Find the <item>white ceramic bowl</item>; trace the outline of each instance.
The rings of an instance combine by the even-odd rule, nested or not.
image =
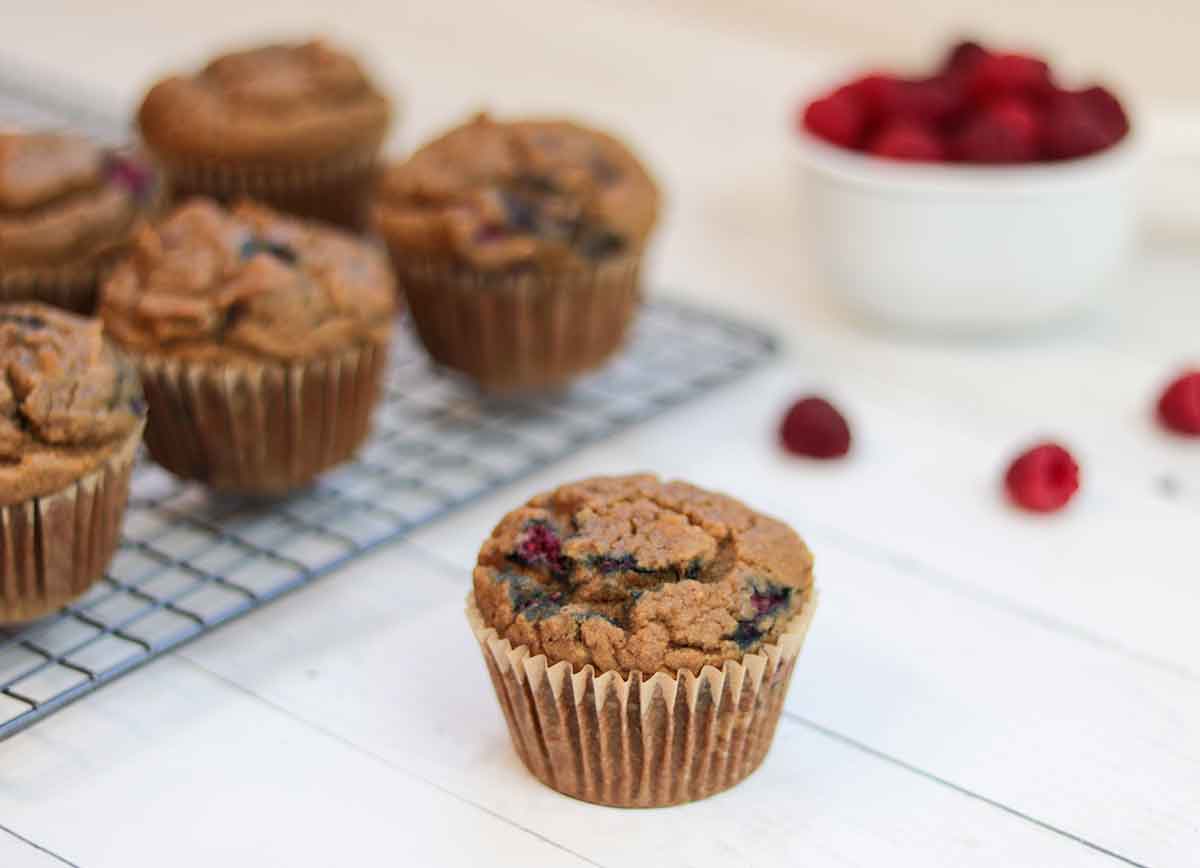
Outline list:
[[[1080,311],[1124,271],[1133,242],[1135,209],[1133,178],[1139,147],[1133,133],[1108,150],[1077,160],[1003,167],[905,163],[838,149],[802,132],[801,139],[810,253],[832,289],[859,314],[904,328],[946,332],[1002,332],[1038,325]]]

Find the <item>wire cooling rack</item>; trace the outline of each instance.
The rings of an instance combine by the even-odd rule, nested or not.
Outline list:
[[[400,329],[373,434],[356,459],[320,479],[313,488],[284,500],[268,502],[214,496],[200,486],[180,482],[144,459],[136,466],[119,549],[104,579],[80,600],[53,616],[20,628],[0,628],[0,739],[6,738],[141,664],[305,584],[372,550],[575,451],[732,381],[771,357],[775,342],[761,331],[688,306],[654,301],[643,309],[628,347],[612,364],[557,396],[508,400],[484,397],[457,378],[432,367],[409,329]],[[121,137],[121,125],[59,89],[39,90],[0,64],[0,123],[73,126],[112,141]]]

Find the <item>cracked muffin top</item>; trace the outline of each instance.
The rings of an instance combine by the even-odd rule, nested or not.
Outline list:
[[[229,211],[206,199],[194,199],[177,208],[159,227],[143,229],[136,237],[131,253],[103,283],[99,313],[114,341],[135,352],[198,360],[300,360],[328,354],[363,341],[385,341],[390,333],[394,301],[394,282],[385,257],[368,243],[321,224],[285,217],[265,207],[244,201]]]
[[[0,305],[0,506],[57,492],[98,467],[134,432],[144,418],[145,408],[137,376],[131,364],[103,338],[101,323],[44,305],[29,303]]]
[[[90,259],[124,244],[143,219],[155,196],[157,182],[149,167],[126,155],[105,149],[79,136],[54,133],[0,132],[0,270],[28,267],[50,267]]]
[[[390,102],[374,87],[354,58],[321,40],[297,44],[277,44],[229,53],[214,59],[193,76],[172,76],[156,84],[145,97],[137,117],[143,137],[153,150],[173,160],[218,161],[225,159],[266,163],[319,161],[366,148],[374,150],[384,138],[391,116]]]
[[[531,655],[545,654],[549,662],[568,661],[576,670],[589,663],[601,672],[699,672],[704,665],[720,666],[775,641],[811,596],[813,557],[802,539],[783,523],[757,513],[733,498],[677,481],[664,482],[651,474],[587,479],[536,497],[504,518],[481,549],[473,576],[475,602],[485,623],[513,644],[529,646]]]
[[[622,254],[640,254],[656,221],[659,196],[651,177],[625,146],[607,134],[561,120],[496,121],[485,114],[425,145],[406,161],[389,168],[381,184],[375,219],[379,231],[399,254],[450,260],[486,271],[502,271],[524,267],[591,267]]]

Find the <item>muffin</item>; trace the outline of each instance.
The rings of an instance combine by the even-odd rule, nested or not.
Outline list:
[[[160,185],[149,165],[131,154],[105,149],[83,137],[45,132],[0,132],[0,302],[39,300],[84,313],[93,312],[98,281],[125,249],[137,229],[151,216],[160,197]]]
[[[584,480],[536,497],[502,519],[479,553],[466,614],[480,645],[517,752],[534,776],[562,793],[591,802],[624,807],[655,807],[697,800],[733,786],[757,768],[770,746],[794,666],[816,605],[811,553],[795,531],[731,498],[681,482],[639,475]]]
[[[373,213],[376,228],[386,241],[420,339],[437,362],[465,374],[489,391],[516,391],[561,386],[607,360],[620,346],[637,308],[641,259],[657,217],[658,195],[654,183],[635,157],[614,137],[562,120],[498,122],[483,115],[420,148],[410,159],[386,170]]]
[[[307,483],[323,471],[351,457],[368,433],[371,411],[378,398],[392,323],[394,284],[384,256],[358,239],[320,224],[286,218],[262,206],[243,202],[227,212],[209,199],[183,204],[156,227],[138,233],[130,256],[117,267],[102,287],[100,313],[113,339],[129,353],[140,372],[151,414],[145,438],[151,456],[171,473],[221,489],[249,494],[279,494]]]
[[[46,615],[84,593],[103,573],[114,552],[128,495],[132,465],[145,422],[145,406],[134,367],[102,337],[101,323],[36,303],[0,304],[0,622],[22,621]]]
[[[271,45],[219,56],[194,75],[169,77],[155,85],[146,96],[136,117],[144,142],[165,167],[178,202],[199,194],[228,203],[247,196],[300,216],[321,219],[353,229],[362,228],[380,149],[391,119],[391,106],[351,56],[322,41]]]

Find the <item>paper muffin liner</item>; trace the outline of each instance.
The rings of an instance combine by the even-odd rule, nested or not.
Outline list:
[[[103,574],[116,549],[122,516],[128,499],[131,474],[144,423],[140,424],[102,465],[59,492],[0,507],[0,622],[26,621],[47,615],[85,593]]]
[[[174,202],[179,203],[194,196],[206,196],[228,205],[242,198],[250,198],[297,216],[324,221],[358,232],[365,227],[369,203],[379,168],[379,145],[373,145],[334,159],[294,165],[245,164],[230,160],[190,161],[177,159],[168,154],[156,154],[167,175]]]
[[[372,411],[379,397],[386,366],[387,343],[366,342],[331,355],[299,363],[199,362],[160,357],[134,355],[150,412],[145,441],[152,459],[180,478],[203,482],[217,489],[246,494],[278,495],[305,485],[321,473],[350,458],[368,435]]]
[[[608,360],[622,346],[640,301],[640,255],[623,256],[590,269],[493,274],[433,260],[412,260],[399,250],[391,250],[401,288],[421,342],[435,361],[469,377],[485,390],[504,393],[560,387]]]
[[[772,742],[794,667],[816,608],[817,594],[814,588],[777,643],[718,668],[706,666],[699,672],[657,673],[647,678],[637,671],[624,678],[617,672],[596,673],[590,664],[576,673],[565,660],[548,666],[545,655],[531,656],[527,646],[514,647],[484,623],[472,593],[467,596],[467,618],[479,643],[516,751],[531,773],[552,789],[585,801],[617,807],[663,807],[702,799],[738,784],[761,764]]]

